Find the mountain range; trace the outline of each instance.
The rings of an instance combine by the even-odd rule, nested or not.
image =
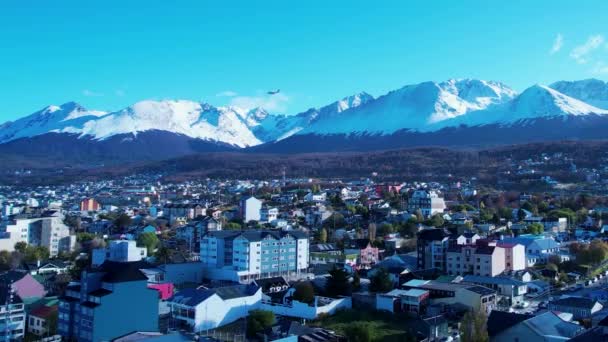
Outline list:
[[[142,101],[114,112],[87,109],[74,102],[49,106],[20,119],[0,125],[0,155],[20,155],[24,158],[70,158],[79,163],[106,163],[143,160],[157,160],[210,151],[235,151],[277,153],[384,150],[419,146],[478,147],[560,140],[588,140],[605,139],[608,128],[608,83],[599,80],[561,81],[547,86],[535,84],[519,93],[501,82],[467,79],[453,79],[442,82],[426,82],[405,86],[376,98],[364,92],[349,96],[327,105],[292,115],[271,114],[263,108],[247,110],[231,106],[223,107],[188,100]]]

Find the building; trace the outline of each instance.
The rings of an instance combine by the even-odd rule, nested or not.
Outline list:
[[[513,305],[524,301],[524,295],[528,292],[528,288],[527,284],[521,281],[507,277],[494,276],[464,275],[462,282],[479,285],[495,290],[499,296],[505,297],[510,305]]]
[[[56,320],[58,313],[58,305],[48,306],[43,306],[45,305],[39,307],[32,310],[28,315],[28,326],[27,330],[28,332],[38,336],[47,336],[56,330],[56,326],[51,326]]]
[[[344,262],[345,259],[343,251],[334,244],[330,243],[323,243],[319,244],[311,245],[309,253],[310,255],[310,265],[326,264],[330,264]]]
[[[450,275],[458,275],[471,274],[481,276],[489,276],[493,277],[506,271],[516,271],[525,269],[525,253],[523,245],[515,244],[504,244],[498,247],[495,242],[479,241],[473,245],[454,245],[448,248],[446,254],[447,258],[445,271]]]
[[[163,215],[169,218],[170,222],[191,220],[195,218],[206,214],[206,209],[203,205],[196,203],[167,203],[162,207]]]
[[[15,341],[21,341],[25,334],[26,314],[24,308],[24,304],[21,298],[13,291],[9,291],[6,283],[0,283],[0,339]]]
[[[425,269],[436,268],[441,270],[445,270],[446,254],[449,243],[448,234],[442,229],[435,228],[431,229],[426,229],[419,232],[417,242],[417,251],[418,269]]]
[[[533,341],[568,341],[584,330],[582,326],[571,321],[572,315],[566,313],[562,313],[549,311],[536,315],[521,314],[497,311],[492,311],[488,318],[487,327],[490,340],[494,342]]]
[[[99,268],[83,271],[80,282],[69,285],[64,296],[60,297],[59,304],[58,333],[66,340],[91,341],[104,341],[113,339],[135,331],[158,331],[158,321],[159,307],[158,292],[147,287],[147,277],[139,270],[148,266],[141,262],[129,262],[123,263],[110,261],[106,261]]]
[[[97,211],[101,210],[102,206],[101,205],[98,201],[93,198],[84,198],[80,203],[80,211]]]
[[[245,223],[252,221],[260,221],[261,217],[262,201],[252,196],[241,200],[239,206],[239,212],[241,217]]]
[[[418,315],[424,313],[426,305],[428,304],[429,292],[425,290],[417,289],[402,290],[398,289],[396,289],[384,294],[377,294],[376,299],[376,309],[379,310],[388,311],[394,313],[412,313]]]
[[[256,309],[261,305],[262,293],[261,288],[255,285],[252,284],[248,285],[235,285],[215,288],[211,289],[201,288],[187,288],[180,291],[167,301],[170,309],[172,318],[176,321],[176,328],[184,328],[190,331],[195,332],[218,328],[248,316],[250,310]]]
[[[268,208],[264,207],[266,208],[261,209],[260,218],[260,222],[267,223],[272,223],[278,219],[279,210],[276,208]]]
[[[309,264],[309,239],[305,233],[298,231],[271,231],[250,230],[246,231],[221,231],[209,232],[201,239],[200,254],[201,262],[208,277],[219,280],[246,281],[253,279],[277,276],[297,276],[307,271]]]
[[[144,247],[137,247],[137,242],[133,240],[115,240],[110,242],[106,248],[93,249],[92,254],[92,266],[96,267],[102,264],[107,260],[117,262],[130,262],[144,260],[147,256],[147,249]]]
[[[71,234],[68,226],[63,223],[64,216],[62,212],[57,210],[48,210],[37,214],[19,214],[11,216],[8,221],[0,222],[0,250],[14,251],[15,244],[19,242],[24,242],[30,245],[48,247],[51,257],[57,256],[60,252],[69,252],[74,249],[76,241],[76,236]]]
[[[408,212],[415,213],[419,210],[425,218],[436,214],[442,214],[446,207],[444,199],[440,197],[437,191],[420,189],[413,192],[408,202]]]
[[[373,247],[369,239],[357,239],[350,241],[349,245],[345,247],[344,252],[345,255],[357,255],[357,265],[361,268],[369,269],[379,261],[379,251],[377,247]]]
[[[417,289],[429,291],[429,298],[430,304],[460,304],[476,310],[482,310],[487,313],[496,307],[497,299],[496,291],[482,286],[476,285],[457,283],[446,283],[435,281],[414,279],[409,281],[402,285],[403,289]]]
[[[552,311],[565,312],[569,313],[573,315],[574,319],[587,319],[597,312],[603,309],[603,305],[597,301],[590,298],[582,297],[577,297],[574,296],[570,297],[565,297],[555,300],[548,302],[548,309]]]
[[[519,244],[525,246],[526,262],[526,267],[531,267],[538,263],[546,263],[550,255],[559,255],[559,244],[554,239],[540,235],[531,235],[525,234],[517,237],[504,238],[496,243],[499,246],[504,246],[510,244]]]

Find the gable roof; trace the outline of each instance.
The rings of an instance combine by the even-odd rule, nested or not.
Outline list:
[[[597,302],[597,301],[584,297],[565,297],[550,302],[549,304],[552,305],[566,306],[579,308],[586,309],[592,309]]]
[[[534,316],[530,314],[523,314],[500,311],[493,310],[490,314],[487,320],[487,330],[490,337],[492,337],[509,328]]]

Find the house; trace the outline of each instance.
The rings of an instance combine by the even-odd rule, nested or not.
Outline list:
[[[565,297],[555,300],[548,302],[548,309],[552,311],[565,312],[569,313],[573,315],[574,319],[584,319],[591,318],[592,315],[599,311],[603,309],[603,305],[596,301],[589,298],[583,297],[577,297],[574,296],[570,297]]]
[[[38,298],[44,297],[47,293],[43,285],[30,274],[24,271],[8,271],[0,274],[0,291],[5,292],[7,291],[9,284],[13,292],[23,300]]]
[[[327,200],[327,193],[323,192],[319,193],[317,193],[310,192],[306,194],[303,199],[307,202],[315,202],[319,203],[324,202]]]
[[[377,247],[373,247],[368,239],[356,239],[351,241],[344,249],[344,253],[348,255],[358,255],[357,265],[362,268],[369,268],[379,261],[379,253]]]
[[[584,329],[581,325],[571,322],[572,315],[548,311],[535,316],[510,313],[506,312],[492,311],[488,318],[487,326],[491,341],[496,342],[531,341],[566,341],[583,331]]]
[[[107,341],[134,331],[158,331],[159,302],[157,290],[147,288],[148,279],[140,270],[151,266],[143,262],[116,262],[107,260],[97,268],[82,271],[80,282],[70,284],[59,301],[58,333],[66,340],[91,341]]]
[[[446,271],[448,275],[457,275],[472,274],[484,276],[495,276],[506,271],[521,270],[525,269],[525,254],[523,245],[515,244],[505,244],[498,246],[495,242],[491,242],[483,240],[476,240],[476,245],[463,245],[457,244],[447,248],[446,257]]]
[[[519,244],[525,246],[526,260],[526,267],[531,267],[538,263],[545,263],[551,255],[559,255],[559,244],[554,239],[548,237],[525,234],[517,237],[506,237],[496,243],[499,246],[504,246],[508,244]]]
[[[376,309],[381,310],[388,311],[392,313],[402,313],[424,314],[426,305],[428,304],[429,294],[428,290],[414,289],[406,290],[394,289],[387,293],[383,294],[376,294]]]
[[[196,203],[165,203],[162,209],[163,215],[169,218],[170,222],[191,220],[197,217],[205,214],[206,207],[204,205]]]
[[[250,196],[241,200],[239,204],[239,213],[241,217],[245,223],[252,221],[260,221],[261,217],[262,201],[252,196]]]
[[[58,274],[62,274],[67,272],[69,268],[69,264],[60,260],[56,259],[45,261],[38,261],[35,263],[24,263],[23,269],[27,271],[32,275]]]
[[[446,207],[444,200],[437,191],[420,189],[413,192],[408,202],[408,212],[413,213],[420,211],[424,217],[429,217],[436,214],[442,214]]]
[[[262,297],[262,293],[261,288],[253,284],[248,285],[237,285],[227,286],[209,289],[203,288],[187,288],[180,291],[167,301],[171,312],[171,316],[176,322],[178,327],[194,332],[218,328],[248,316],[249,311],[259,308]]]
[[[316,319],[321,315],[331,315],[340,310],[352,308],[352,301],[351,297],[330,298],[316,295],[311,303],[304,303],[294,299],[295,285],[284,292],[280,292],[276,295],[271,295],[269,299],[266,295],[262,298],[260,309],[273,312],[277,316],[284,316],[312,320]]]
[[[272,223],[276,221],[278,219],[279,211],[277,208],[272,208],[264,207],[261,209],[260,216],[260,222],[267,223]]]
[[[462,282],[465,283],[476,284],[495,290],[499,296],[506,297],[510,305],[524,301],[524,296],[527,292],[527,286],[524,282],[507,277],[494,276],[464,275]]]
[[[58,305],[48,306],[43,305],[30,311],[28,315],[28,321],[27,328],[28,332],[38,336],[48,336],[52,332],[56,331],[56,326],[51,326],[51,324],[55,323],[58,316]]]
[[[137,247],[137,242],[133,240],[115,240],[110,242],[106,248],[100,248],[92,250],[92,266],[95,267],[101,265],[107,260],[117,262],[130,262],[144,260],[147,256],[147,249],[144,247]]]

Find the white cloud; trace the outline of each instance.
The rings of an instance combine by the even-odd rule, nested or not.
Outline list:
[[[83,95],[89,97],[95,97],[104,96],[104,94],[102,93],[96,92],[88,89],[84,89],[82,92]]]
[[[561,33],[558,33],[549,52],[552,55],[560,51],[563,45],[563,37]]]
[[[216,94],[216,97],[234,97],[238,95],[238,93],[230,90],[226,90]]]
[[[592,71],[595,74],[608,74],[608,65],[607,65],[603,62],[597,62]]]
[[[585,43],[574,48],[570,53],[570,57],[574,59],[577,63],[582,64],[587,63],[589,60],[588,55],[602,45],[604,41],[604,36],[597,34],[599,35],[590,36]]]
[[[229,104],[232,106],[238,107],[245,110],[250,110],[254,108],[259,107],[263,108],[268,111],[273,112],[279,112],[283,113],[287,111],[287,105],[290,100],[288,96],[282,93],[279,93],[274,95],[254,96],[237,96],[232,98]]]

